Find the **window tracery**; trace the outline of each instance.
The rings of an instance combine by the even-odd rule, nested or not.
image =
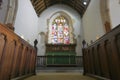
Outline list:
[[[70,44],[70,29],[69,31],[70,27],[69,29],[69,24],[67,20],[66,20],[64,16],[59,16],[53,20],[52,24],[52,28],[51,31],[52,29],[51,34],[51,40],[53,44]]]

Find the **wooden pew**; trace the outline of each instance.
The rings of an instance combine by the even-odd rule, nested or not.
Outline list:
[[[35,48],[28,43],[24,40],[22,39],[11,30],[7,27],[4,25],[0,24],[0,80],[9,80],[13,78],[19,77],[25,75],[35,74],[36,53],[37,53]]]
[[[106,34],[96,41],[86,48],[83,48],[83,53],[84,73],[86,75],[88,75],[98,78],[105,80],[104,79],[116,80],[120,80],[120,25],[118,25],[118,26]]]

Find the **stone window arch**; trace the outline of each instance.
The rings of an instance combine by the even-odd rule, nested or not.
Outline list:
[[[58,12],[52,15],[49,20],[48,23],[48,43],[51,44],[71,44],[75,43],[74,38],[73,31],[74,33],[72,21],[70,16],[64,12],[60,11],[61,12]]]

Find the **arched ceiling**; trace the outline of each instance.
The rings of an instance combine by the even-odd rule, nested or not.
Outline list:
[[[85,12],[88,5],[90,1],[91,0],[31,0],[33,6],[38,16],[40,15],[42,11],[43,11],[49,7],[55,4],[64,4],[69,6],[76,10],[81,16],[82,17],[84,13]],[[83,3],[86,2],[86,4]]]

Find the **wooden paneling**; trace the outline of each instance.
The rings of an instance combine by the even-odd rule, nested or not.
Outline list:
[[[1,64],[1,59],[2,57],[5,44],[5,36],[4,35],[0,33],[0,62]]]
[[[101,68],[101,75],[100,76],[108,78],[110,78],[109,70],[108,66],[107,55],[105,54],[105,50],[104,43],[103,43],[99,45],[98,50],[99,57],[100,61],[100,64],[99,64]]]
[[[26,52],[27,47],[25,45],[22,52],[22,54],[21,61],[19,71],[20,69],[20,75],[24,75],[25,73],[25,62],[26,56],[27,50]]]
[[[119,54],[119,59],[120,57],[120,34],[118,34],[117,37],[117,42],[116,40],[117,47]]]
[[[96,77],[96,76],[100,78],[100,77],[106,79],[116,80],[120,80],[120,25],[119,25],[114,29],[110,31],[110,32],[106,34],[102,37],[96,41],[88,47],[84,49],[83,48],[83,53],[84,67],[85,65],[84,70],[85,68],[84,73],[84,74],[91,75],[95,77]]]
[[[35,48],[22,39],[18,36],[12,31],[10,30],[5,26],[1,24],[0,25],[0,80],[9,80],[13,78],[23,76],[21,75],[35,74],[35,62],[32,61],[35,61],[36,57],[36,52]]]
[[[7,40],[6,44],[7,44],[5,48],[5,53],[4,51],[3,56],[1,64],[1,68],[0,73],[2,73],[1,76],[5,76],[7,77],[3,77],[2,80],[8,80],[9,78],[12,66],[13,56],[14,58],[15,45],[15,41],[11,40],[9,41]]]

